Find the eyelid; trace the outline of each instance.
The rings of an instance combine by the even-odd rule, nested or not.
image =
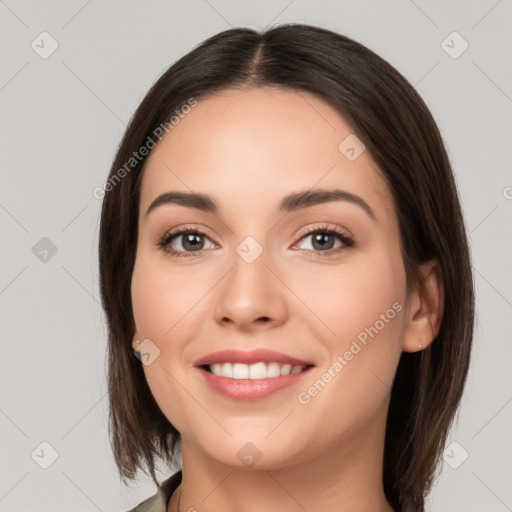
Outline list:
[[[298,240],[302,239],[304,236],[320,231],[332,231],[349,239],[355,240],[352,234],[349,230],[338,225],[327,222],[322,222],[318,225],[313,227],[309,226],[302,229],[298,232],[296,236]]]
[[[201,226],[197,224],[184,224],[171,229],[165,232],[160,238],[160,239],[164,238],[168,238],[175,235],[180,235],[191,232],[199,234],[204,236],[208,238],[214,243],[214,237],[209,234],[208,228]]]

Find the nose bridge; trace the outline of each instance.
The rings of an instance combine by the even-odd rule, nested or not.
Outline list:
[[[227,275],[220,293],[216,301],[216,319],[221,322],[231,321],[239,327],[246,329],[257,320],[264,320],[268,323],[278,324],[282,322],[286,314],[285,298],[283,294],[282,286],[269,269],[272,259],[269,248],[264,247],[264,240],[260,243],[255,237],[248,235],[235,248],[232,258],[232,268]]]

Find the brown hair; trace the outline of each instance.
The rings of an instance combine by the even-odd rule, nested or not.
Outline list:
[[[149,389],[140,362],[134,355],[131,345],[135,330],[131,299],[131,280],[136,253],[140,187],[146,156],[135,162],[127,172],[119,173],[135,152],[146,144],[158,126],[169,122],[169,116],[192,98],[197,100],[221,90],[269,86],[312,93],[327,102],[342,115],[365,145],[387,180],[396,207],[401,233],[401,245],[408,286],[420,286],[418,264],[434,259],[439,260],[444,284],[445,308],[440,330],[432,344],[420,352],[402,353],[392,389],[386,430],[382,485],[393,508],[409,506],[424,511],[424,498],[431,488],[449,430],[460,402],[469,366],[474,320],[474,291],[469,249],[457,191],[449,159],[437,126],[425,103],[406,79],[386,61],[354,40],[331,31],[303,24],[286,24],[261,32],[245,28],[227,30],[209,38],[175,63],[153,85],[134,114],[121,142],[111,169],[102,208],[99,247],[99,260],[101,295],[108,325],[108,378],[110,406],[110,432],[115,460],[124,481],[134,479],[138,470],[148,471],[158,486],[154,468],[158,458],[174,463],[180,434],[161,412]]]

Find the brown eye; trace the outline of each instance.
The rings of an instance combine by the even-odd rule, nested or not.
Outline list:
[[[327,253],[338,252],[338,250],[349,247],[353,247],[355,244],[352,239],[341,233],[331,229],[316,229],[316,230],[306,234],[300,239],[299,243],[309,240],[311,241],[303,245],[307,245],[300,248],[309,251],[313,251],[319,253]]]
[[[175,236],[173,242],[179,241],[181,237],[181,241],[176,245],[181,245],[185,251],[195,251],[202,250],[204,245],[204,237],[197,233],[188,233]]]
[[[314,250],[328,250],[333,248],[335,244],[336,240],[335,236],[331,234],[325,233],[315,233],[311,235],[312,237],[312,246]]]
[[[215,246],[205,234],[195,230],[185,229],[164,236],[158,244],[162,249],[174,256],[190,256],[186,253],[199,253],[206,249],[214,248]]]

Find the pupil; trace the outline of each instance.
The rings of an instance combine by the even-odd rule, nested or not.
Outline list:
[[[331,249],[333,245],[334,240],[332,235],[328,234],[317,233],[314,237],[313,242],[313,247],[316,249]],[[319,244],[319,246],[315,248],[315,244]]]
[[[195,250],[200,250],[202,246],[201,241],[200,235],[196,234],[189,234],[184,237],[184,242],[183,244],[185,249],[194,251]]]

